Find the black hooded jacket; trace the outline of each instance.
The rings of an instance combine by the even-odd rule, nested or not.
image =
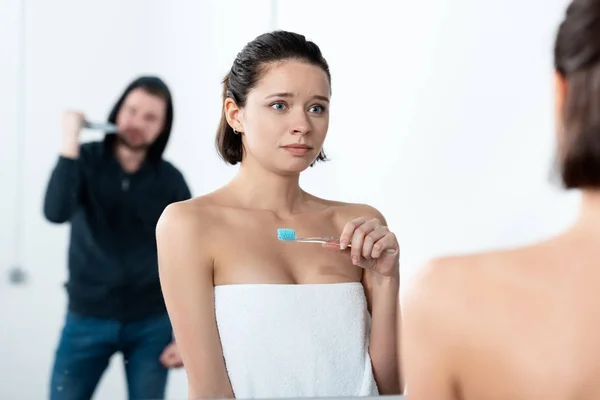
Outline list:
[[[168,94],[166,121],[164,130],[150,148],[145,161],[136,173],[130,174],[124,172],[114,155],[114,144],[116,137],[108,133],[102,141],[81,144],[79,158],[73,159],[60,156],[52,172],[47,188],[44,204],[44,216],[53,223],[71,222],[70,243],[68,253],[69,278],[66,284],[70,310],[81,315],[127,321],[153,316],[166,312],[159,281],[155,233],[155,227],[160,216],[167,204],[191,198],[190,191],[181,172],[170,163],[161,158],[169,139],[173,117],[173,107],[168,89],[160,79],[153,77],[142,77],[131,83],[117,102],[109,116],[109,121],[114,123],[119,109],[128,93],[135,88],[146,85],[161,86],[164,92]]]

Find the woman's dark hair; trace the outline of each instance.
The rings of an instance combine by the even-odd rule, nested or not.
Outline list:
[[[563,186],[568,189],[600,188],[600,0],[573,0],[566,10],[566,15],[558,30],[554,51],[554,65],[556,72],[564,78],[567,87],[562,119],[563,129],[559,142],[559,165]]]
[[[328,65],[319,48],[316,44],[308,40],[302,35],[285,31],[276,31],[262,34],[246,45],[237,56],[230,71],[223,80],[223,102],[228,98],[232,98],[239,107],[245,107],[248,94],[256,85],[266,71],[269,63],[288,60],[299,60],[322,68],[325,72],[331,86],[331,78]],[[233,129],[227,122],[223,109],[216,137],[216,146],[219,154],[224,161],[230,164],[234,165],[243,160],[244,150],[241,135],[235,134]],[[322,150],[315,161],[327,161],[326,154]]]

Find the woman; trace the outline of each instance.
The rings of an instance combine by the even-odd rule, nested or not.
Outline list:
[[[396,238],[386,226],[384,217],[372,207],[320,199],[302,190],[299,185],[299,175],[316,162],[326,160],[322,147],[329,126],[330,75],[328,66],[317,45],[294,33],[279,31],[260,35],[240,52],[223,83],[223,113],[216,140],[219,153],[227,163],[240,165],[238,175],[225,186],[207,195],[171,205],[165,210],[157,227],[159,269],[165,300],[188,377],[190,398],[223,398],[352,396],[399,393],[396,344],[399,280],[399,250]],[[329,245],[290,243],[277,240],[278,228],[292,228],[300,236],[333,236],[341,239]]]
[[[557,140],[562,181],[566,189],[581,190],[582,200],[579,219],[568,230],[553,238],[522,248],[446,258],[432,262],[416,281],[403,306],[402,354],[407,393],[411,400],[432,399],[444,400],[529,399],[600,399],[600,267],[600,26],[600,0],[575,0],[570,5],[558,32],[555,45]]]

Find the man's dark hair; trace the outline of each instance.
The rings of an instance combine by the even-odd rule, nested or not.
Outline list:
[[[120,109],[125,99],[129,93],[135,89],[140,88],[148,93],[163,99],[166,104],[166,110],[163,128],[156,140],[149,148],[147,153],[146,160],[155,164],[159,162],[162,157],[170,136],[174,117],[173,104],[171,93],[165,82],[156,76],[140,76],[130,83],[117,101],[110,113],[108,119],[109,122],[115,124]],[[107,136],[107,142],[112,142],[116,139],[115,135],[111,134]]]

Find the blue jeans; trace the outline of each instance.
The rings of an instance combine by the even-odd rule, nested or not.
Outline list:
[[[127,323],[106,319],[87,317],[68,312],[55,357],[51,380],[50,400],[90,400],[102,375],[108,366],[110,358],[117,352],[122,352],[125,364],[129,399],[164,399],[168,370],[160,363],[159,358],[163,350],[172,341],[172,328],[167,314]]]

